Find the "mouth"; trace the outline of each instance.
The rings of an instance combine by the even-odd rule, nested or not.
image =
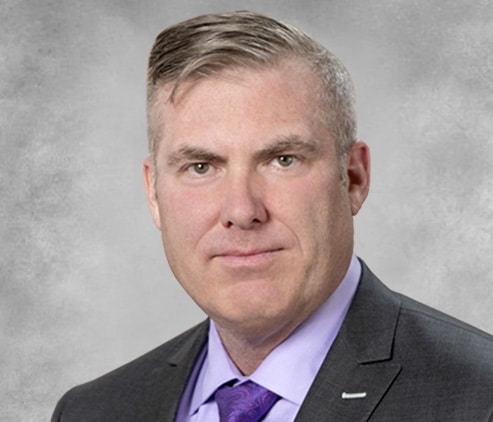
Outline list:
[[[283,248],[273,248],[269,249],[238,250],[232,250],[219,253],[213,256],[213,259],[228,267],[255,267],[264,266],[270,264],[282,249]]]

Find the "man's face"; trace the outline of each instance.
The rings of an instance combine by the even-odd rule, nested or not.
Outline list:
[[[238,70],[181,87],[173,105],[167,100],[171,87],[162,87],[157,112],[163,124],[156,161],[157,181],[153,180],[150,159],[146,160],[144,167],[150,210],[157,227],[161,230],[164,247],[172,271],[191,297],[223,329],[234,330],[255,337],[293,329],[323,303],[339,284],[348,266],[353,246],[352,218],[366,197],[368,181],[368,152],[365,144],[357,143],[348,154],[347,184],[341,182],[340,166],[334,142],[319,117],[317,94],[321,89],[319,81],[305,66],[293,61],[268,70]]]

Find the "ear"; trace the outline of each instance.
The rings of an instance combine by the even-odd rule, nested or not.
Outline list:
[[[370,180],[370,153],[369,148],[363,141],[355,141],[348,152],[346,164],[347,176],[347,186],[352,215],[355,216],[359,211],[369,192]]]
[[[148,157],[144,160],[143,167],[143,173],[147,204],[152,218],[157,228],[161,231],[161,225],[159,209],[159,204],[158,204],[156,188],[155,173],[153,169],[153,165],[150,157]]]

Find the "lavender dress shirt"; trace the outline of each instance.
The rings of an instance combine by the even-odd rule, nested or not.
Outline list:
[[[202,351],[181,400],[176,422],[220,422],[217,405],[213,397],[215,390],[224,383],[237,378],[239,383],[251,380],[274,392],[281,397],[265,417],[264,422],[284,421],[288,422],[294,420],[311,385],[341,326],[358,285],[361,272],[361,266],[357,258],[353,255],[347,273],[338,287],[322,306],[305,321],[282,343],[271,352],[254,373],[247,377],[242,375],[229,357],[223,346],[213,320],[210,325],[208,342]]]

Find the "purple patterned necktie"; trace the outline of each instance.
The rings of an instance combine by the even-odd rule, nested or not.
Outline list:
[[[238,386],[233,387],[226,384],[219,388],[214,395],[219,408],[220,422],[258,422],[270,409],[279,398],[276,394],[251,381],[248,381]]]

